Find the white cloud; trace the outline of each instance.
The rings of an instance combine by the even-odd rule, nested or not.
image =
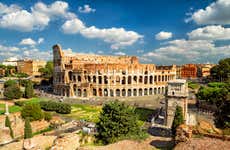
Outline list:
[[[51,19],[53,19],[63,17],[69,19],[74,18],[77,16],[76,15],[70,12],[68,12],[68,3],[61,1],[56,1],[50,5],[47,5],[41,2],[36,3],[31,9],[30,11],[26,10],[23,9],[16,5],[12,5],[8,6],[1,3],[0,4],[0,27],[3,28],[11,29],[24,32],[29,32],[35,30],[43,30],[49,23]]]
[[[143,53],[145,51],[143,50],[139,49],[141,50],[137,50],[137,53]]]
[[[19,51],[19,48],[18,48],[14,46],[8,46],[0,45],[0,52],[4,52],[2,53],[7,52],[14,52]]]
[[[78,9],[78,11],[82,13],[87,13],[94,12],[97,10],[90,7],[90,6],[86,4],[87,5],[82,6],[84,7],[79,6]]]
[[[19,44],[20,45],[29,45],[33,46],[37,44],[35,40],[34,42],[34,40],[30,38],[25,38],[27,39],[22,39]]]
[[[125,46],[129,46],[133,44],[140,39],[141,39],[144,37],[133,31],[127,31],[123,28],[114,28],[114,27],[106,29],[100,29],[94,26],[88,27],[86,27],[82,21],[77,18],[71,20],[67,20],[62,26],[62,29],[64,33],[69,34],[74,34],[79,33],[84,36],[84,37],[93,39],[95,38],[104,40],[106,42],[111,44],[111,48],[114,49],[118,49]]]
[[[123,52],[118,51],[120,52],[116,52],[113,54],[123,56],[127,54]]]
[[[186,19],[186,22],[193,20],[194,21],[198,24],[224,24],[222,25],[230,24],[230,1],[228,0],[217,0],[217,1],[212,3],[204,9],[200,9],[192,14],[191,17]]]
[[[196,29],[189,33],[188,32],[189,39],[196,40],[230,40],[230,28],[225,28],[219,25],[217,26],[211,25],[213,26],[208,26],[201,28]]]
[[[160,33],[159,31],[159,33],[155,35],[155,39],[158,40],[164,40],[168,39],[172,37],[172,33],[170,32],[161,31]]]
[[[224,57],[230,57],[230,45],[222,46],[216,46],[213,41],[209,40],[192,40],[178,39],[180,40],[176,40],[170,41],[164,46],[142,55],[143,58],[151,60],[151,62],[156,63],[166,64],[179,63],[188,63],[188,59],[190,63],[198,63],[213,62],[215,63],[220,59]]]
[[[84,23],[80,20],[76,18],[75,19],[69,20],[68,20],[62,25],[62,29],[64,33],[69,34],[74,34],[78,33],[85,28],[85,27]]]
[[[39,44],[43,43],[44,42],[44,38],[39,38],[37,42]]]

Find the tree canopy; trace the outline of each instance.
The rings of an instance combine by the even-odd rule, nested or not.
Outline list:
[[[45,66],[44,68],[40,68],[39,71],[39,73],[40,71],[43,77],[48,79],[52,77],[53,73],[53,62],[52,61],[48,61]]]
[[[228,81],[230,77],[230,58],[225,58],[227,59],[223,59],[219,61],[218,65],[214,66],[211,70],[211,75],[213,78],[214,79],[218,81]]]
[[[118,140],[129,137],[133,135],[138,135],[140,132],[140,128],[138,124],[138,118],[134,111],[135,111],[133,107],[128,106],[121,102],[116,101],[105,104],[103,107],[99,117],[99,121],[96,126],[97,127],[98,133],[97,138],[106,144],[115,142]]]

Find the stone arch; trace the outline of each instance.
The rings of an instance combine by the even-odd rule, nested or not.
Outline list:
[[[162,76],[158,75],[158,82],[161,82],[161,77]]]
[[[132,84],[132,77],[130,76],[128,76],[128,84]]]
[[[169,80],[167,79],[167,75],[165,75],[165,81]]]
[[[157,76],[155,74],[154,78],[154,82],[157,82]]]
[[[126,77],[124,75],[122,78],[122,84],[126,84]]]
[[[137,83],[137,76],[134,76],[133,79],[134,82]]]
[[[161,92],[161,88],[159,86],[158,88],[158,94],[162,93]]]
[[[148,82],[148,76],[144,76],[144,84],[147,84]]]
[[[154,91],[154,95],[158,94],[157,93],[157,88],[155,86]]]
[[[139,83],[142,83],[143,79],[143,76],[139,76]]]
[[[79,97],[81,97],[81,89],[79,89],[77,90],[78,96]]]
[[[165,92],[165,88],[163,86],[162,88],[162,94],[166,93]]]
[[[133,96],[137,96],[137,89],[133,89]]]
[[[153,89],[151,88],[149,88],[149,95],[152,95],[153,93]]]
[[[93,96],[97,96],[97,91],[94,87],[93,92]]]
[[[139,92],[139,96],[142,96],[143,92],[143,91],[140,87]]]
[[[85,88],[83,91],[83,97],[87,97],[87,90]]]
[[[120,89],[116,89],[116,96],[119,97],[120,97]]]
[[[96,83],[96,76],[93,76],[93,83]]]
[[[118,76],[116,76],[116,83],[120,84],[120,77]]]
[[[110,89],[110,96],[113,97],[114,96],[114,92],[113,89]]]
[[[122,89],[122,96],[126,96],[126,90],[124,89]]]
[[[132,92],[131,89],[128,89],[128,96],[132,96]]]
[[[152,74],[149,78],[149,83],[152,84],[153,84],[153,78]]]
[[[102,84],[102,76],[98,76],[98,84]]]
[[[72,81],[73,72],[71,71],[69,71],[68,74],[69,80]]]
[[[164,75],[162,75],[162,82],[164,82]]]
[[[91,78],[92,77],[88,76],[88,82],[91,82]]]
[[[98,96],[102,96],[102,89],[100,87],[98,91]]]
[[[146,87],[144,90],[144,95],[148,95],[148,89]]]
[[[78,75],[78,82],[81,82],[81,77],[82,76]]]
[[[104,89],[104,96],[108,96],[108,90],[106,89]]]

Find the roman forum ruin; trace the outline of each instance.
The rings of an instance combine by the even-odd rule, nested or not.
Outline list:
[[[133,56],[108,56],[94,55],[78,54],[68,53],[62,50],[60,45],[54,45],[53,48],[54,76],[53,74],[54,93],[58,95],[70,97],[118,97],[139,96],[143,96],[161,94],[165,94],[165,89],[167,82],[176,79],[176,65],[168,66],[157,66],[153,64],[140,64],[137,57]]]

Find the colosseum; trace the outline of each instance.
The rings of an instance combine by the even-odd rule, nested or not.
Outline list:
[[[164,94],[167,82],[176,78],[176,65],[168,66],[157,66],[153,64],[140,64],[137,57],[133,56],[110,56],[94,55],[78,54],[68,53],[61,49],[61,45],[54,45],[53,48],[54,76],[53,74],[54,93],[58,95],[70,97],[118,97],[139,96],[143,96],[159,94]]]

